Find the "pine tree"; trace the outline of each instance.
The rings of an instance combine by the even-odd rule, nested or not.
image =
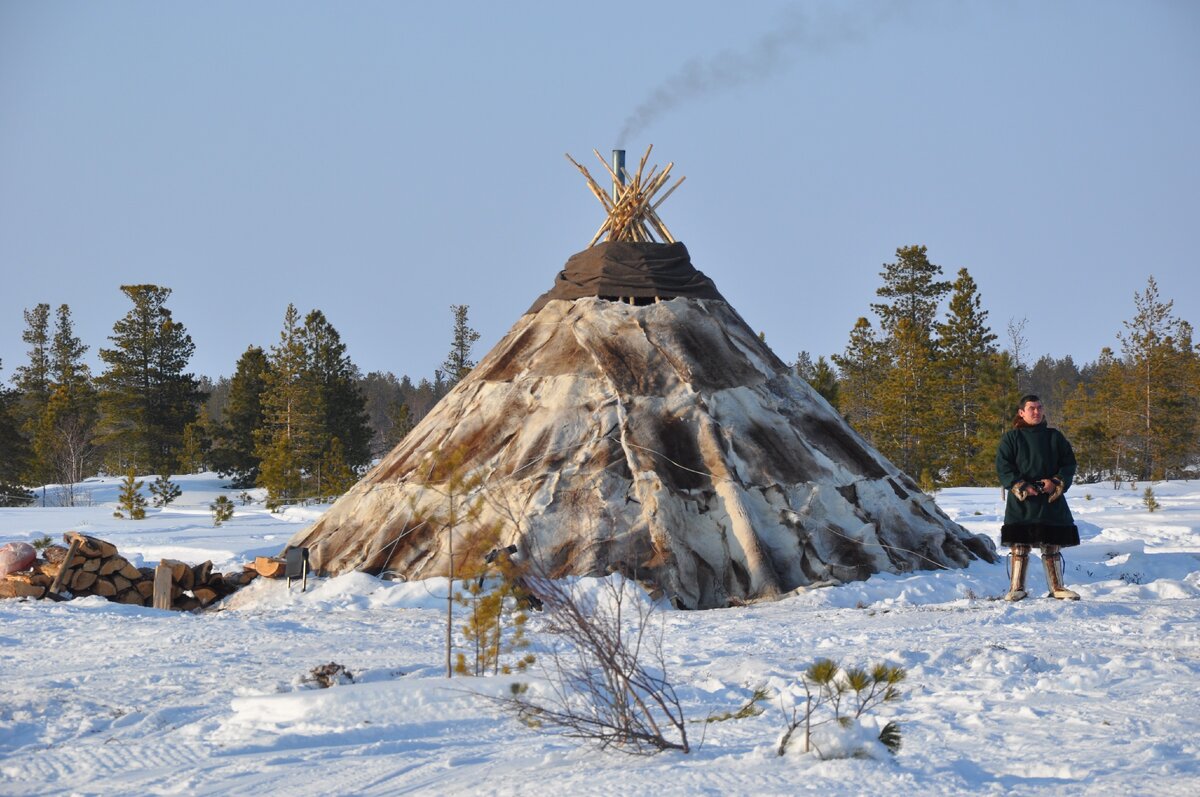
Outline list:
[[[365,409],[365,399],[358,383],[360,376],[358,369],[351,361],[337,331],[318,309],[306,315],[303,331],[306,360],[306,378],[317,389],[323,413],[321,418],[319,447],[323,452],[327,450],[332,439],[337,438],[343,451],[339,458],[348,466],[360,466],[369,462],[371,432]]]
[[[950,422],[946,442],[945,460],[946,466],[945,483],[950,486],[972,486],[994,483],[994,467],[981,456],[985,450],[994,449],[995,440],[981,439],[981,428],[990,425],[985,422],[989,390],[988,370],[994,363],[996,337],[987,325],[987,313],[983,308],[976,284],[966,268],[958,272],[950,300],[946,320],[935,325],[938,349],[941,355],[940,367],[946,380],[946,420]]]
[[[180,473],[191,474],[200,472],[205,469],[207,454],[211,450],[212,436],[206,414],[201,414],[198,420],[187,424],[184,429],[182,443],[179,456]]]
[[[331,439],[320,465],[321,483],[319,498],[338,497],[354,486],[358,479],[357,475],[347,462],[344,448],[339,438],[335,437]]]
[[[916,481],[927,471],[930,484],[941,486],[940,474],[945,464],[946,416],[944,409],[945,382],[940,371],[935,349],[926,329],[916,327],[908,317],[902,317],[895,328],[890,347],[894,359],[881,384],[875,386],[880,395],[879,414],[875,424],[876,445],[883,454]]]
[[[151,484],[149,489],[153,497],[152,501],[155,507],[163,507],[167,506],[179,497],[182,493],[181,488],[175,483],[171,481],[169,474],[161,474]]]
[[[28,482],[43,483],[52,479],[52,468],[37,455],[37,445],[40,422],[51,394],[50,371],[50,357],[49,304],[42,303],[24,311],[26,327],[22,334],[22,341],[29,345],[27,364],[16,369],[12,381],[18,392],[16,404],[12,410],[23,438],[29,445],[22,448],[28,453],[34,453],[33,457],[26,456],[25,461],[27,469],[23,475]]]
[[[0,458],[0,507],[21,506],[32,500],[32,494],[21,485],[23,472],[29,455],[28,446],[19,429],[19,424],[16,414],[19,397],[17,391],[9,391],[0,386],[0,451],[5,452]]]
[[[384,436],[384,443],[387,450],[395,447],[411,430],[414,426],[411,413],[408,404],[401,400],[394,403],[389,407],[387,417],[389,424]]]
[[[195,348],[183,325],[175,321],[165,303],[172,291],[155,285],[127,285],[120,287],[133,304],[133,308],[114,325],[113,348],[100,350],[100,356],[108,368],[98,379],[101,389],[102,441],[108,447],[110,464],[162,472],[176,470],[184,426],[196,418],[198,406],[203,400],[196,377],[184,370]]]
[[[893,300],[889,303],[872,304],[871,308],[880,317],[881,327],[885,334],[892,335],[902,319],[906,319],[914,330],[931,330],[942,298],[951,290],[951,282],[936,279],[942,275],[942,269],[928,260],[926,246],[899,247],[896,251],[897,262],[884,264],[884,270],[879,274],[885,282],[876,292],[879,297]]]
[[[468,325],[468,305],[452,305],[450,309],[454,317],[452,346],[442,367],[447,384],[447,389],[458,383],[477,365],[470,357],[473,346],[479,339],[481,335]]]
[[[233,476],[233,488],[245,488],[257,483],[261,459],[255,437],[256,431],[263,427],[266,421],[263,398],[270,380],[270,366],[266,355],[260,347],[251,346],[239,357],[234,375],[229,382],[227,400],[222,420],[216,432],[211,457],[213,467],[219,474]]]
[[[137,520],[144,519],[145,515],[146,500],[140,491],[143,485],[142,481],[136,479],[134,470],[130,468],[121,483],[118,495],[118,508],[114,513],[114,517],[121,518],[125,517],[124,512],[128,514],[129,519]]]
[[[213,526],[218,527],[233,517],[235,508],[233,503],[226,495],[219,495],[210,505],[210,509],[213,515]]]
[[[1182,471],[1197,434],[1196,402],[1188,390],[1188,359],[1194,355],[1190,326],[1173,315],[1173,302],[1161,300],[1156,282],[1151,275],[1144,292],[1135,292],[1135,318],[1124,323],[1126,331],[1118,336],[1123,346],[1128,382],[1121,408],[1133,410],[1138,418],[1136,433],[1132,430],[1136,460],[1133,473],[1140,479],[1161,479],[1176,475]]]
[[[35,437],[35,450],[37,458],[50,475],[49,480],[59,484],[60,500],[63,506],[74,506],[74,486],[95,471],[95,428],[97,420],[97,394],[92,384],[90,370],[83,360],[87,347],[75,336],[69,306],[63,303],[57,310],[55,331],[50,353],[50,378],[51,394],[39,420],[38,431]]]
[[[312,381],[299,313],[293,305],[289,304],[278,344],[272,347],[261,400],[264,424],[255,434],[256,446],[255,453],[261,462],[257,484],[268,489],[270,505],[301,497],[303,488],[302,477],[305,471],[316,468],[324,446],[322,429],[325,412],[319,386]]]
[[[891,366],[885,349],[867,318],[860,316],[851,332],[849,342],[843,355],[834,355],[832,359],[840,371],[839,390],[839,409],[850,424],[869,441],[875,442],[881,396],[878,388]]]
[[[814,365],[810,355],[807,351],[801,351],[794,367],[797,375],[801,377],[836,409],[838,405],[838,397],[839,389],[837,372],[824,357],[820,356]]]

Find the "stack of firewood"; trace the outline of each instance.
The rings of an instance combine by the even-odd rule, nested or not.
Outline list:
[[[52,545],[45,547],[30,569],[10,574],[0,581],[0,597],[63,598],[66,592],[76,596],[98,595],[119,603],[190,611],[207,607],[244,586],[260,575],[252,566],[239,573],[214,572],[211,560],[195,566],[172,560],[164,560],[158,565],[164,575],[159,578],[159,596],[155,601],[156,568],[135,566],[119,554],[117,547],[103,540],[73,532],[63,534],[67,546]]]

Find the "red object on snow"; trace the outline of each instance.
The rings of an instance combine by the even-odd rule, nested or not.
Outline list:
[[[32,545],[22,542],[13,542],[0,546],[0,579],[10,573],[21,571],[29,568],[37,558],[37,553]]]

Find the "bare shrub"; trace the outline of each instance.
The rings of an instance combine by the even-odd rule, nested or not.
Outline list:
[[[601,582],[598,591],[587,595],[578,581],[526,576],[524,586],[543,604],[545,612],[544,631],[554,637],[556,644],[540,660],[546,677],[547,693],[538,697],[518,684],[512,695],[499,700],[529,726],[558,728],[564,735],[633,754],[649,755],[667,750],[690,751],[682,708],[667,675],[662,648],[662,625],[654,631],[654,605],[634,597],[633,585],[616,575]]]

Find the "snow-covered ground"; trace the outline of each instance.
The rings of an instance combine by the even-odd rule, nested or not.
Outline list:
[[[1145,486],[1078,485],[1069,496],[1085,542],[1067,553],[1067,581],[1084,599],[1070,603],[1037,597],[1012,605],[996,599],[1006,588],[1005,564],[975,564],[967,570],[888,576],[745,607],[701,612],[659,611],[669,672],[689,718],[693,752],[640,757],[598,750],[522,724],[479,695],[504,693],[514,679],[538,686],[538,676],[445,679],[443,673],[445,582],[389,583],[358,574],[311,583],[306,593],[260,578],[219,611],[192,615],[119,605],[94,597],[64,603],[0,600],[0,794],[613,794],[912,794],[1195,795],[1200,786],[1200,482],[1153,483],[1161,509],[1150,514],[1141,500]],[[169,557],[231,571],[258,554],[275,553],[322,508],[298,508],[276,515],[240,503],[233,521],[213,529],[207,504],[224,490],[215,476],[180,477],[184,497],[141,521],[114,520],[115,481],[87,482],[92,507],[0,509],[0,543],[78,530],[111,541],[139,564]],[[779,699],[790,700],[803,669],[822,656],[857,665],[885,662],[908,669],[902,699],[869,715],[868,724],[896,719],[903,735],[899,755],[835,760],[775,751],[785,725]],[[996,536],[1002,504],[999,489],[953,489],[938,494],[939,505],[970,530]],[[315,665],[343,663],[356,682],[327,689],[309,688],[300,681]],[[760,686],[771,694],[761,715],[705,724],[704,717],[741,708]],[[547,643],[536,615],[530,622],[534,654]],[[1042,569],[1033,563],[1031,595],[1043,595]]]

